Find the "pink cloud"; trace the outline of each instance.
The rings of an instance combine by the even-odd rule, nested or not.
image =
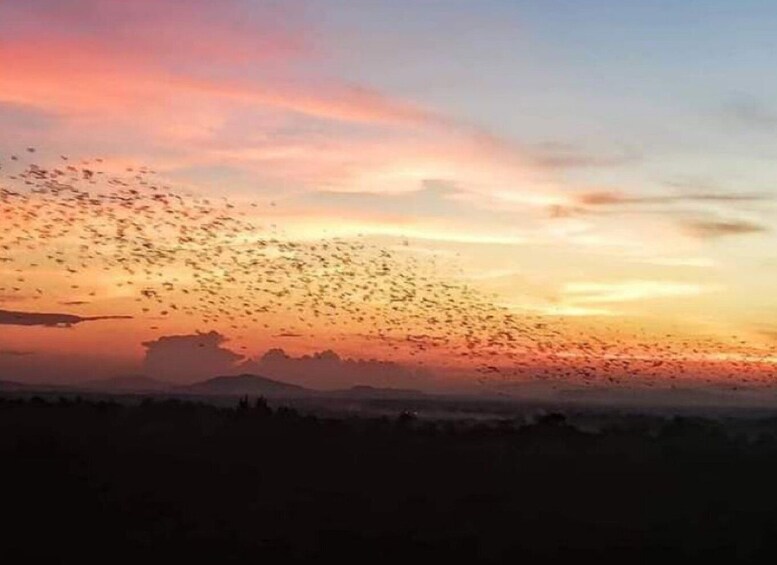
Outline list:
[[[37,0],[12,8],[0,8],[11,24],[0,45],[0,101],[37,108],[60,118],[47,140],[72,153],[82,146],[141,160],[163,171],[225,166],[254,176],[257,184],[282,184],[303,191],[322,189],[390,193],[417,190],[429,179],[452,180],[479,203],[496,199],[498,203],[548,205],[546,194],[554,191],[545,173],[524,150],[414,103],[331,77],[323,77],[313,68],[321,43],[305,21],[299,2],[283,3],[284,8],[232,0],[220,3],[163,1],[128,2],[85,0],[63,4],[47,0]]]
[[[104,53],[108,52],[126,59],[153,59],[157,64],[186,62],[219,63],[249,63],[290,58],[308,50],[311,30],[303,24],[300,9],[303,3],[292,0],[283,3],[267,2],[246,2],[239,0],[223,0],[216,3],[205,0],[144,0],[128,2],[120,0],[77,0],[64,3],[56,0],[30,0],[23,3],[3,6],[0,12],[8,26],[5,36],[17,40],[27,40],[45,37],[60,42],[87,38]]]
[[[406,123],[431,119],[424,110],[407,103],[396,101],[370,90],[332,80],[310,77],[308,64],[322,48],[319,41],[313,49],[310,44],[315,35],[302,16],[301,2],[247,2],[232,0],[220,2],[163,0],[132,2],[113,0],[81,0],[65,3],[48,0],[32,0],[21,5],[0,7],[0,67],[0,101],[31,104],[69,116],[137,112],[158,119],[172,110],[194,105],[219,106],[226,112],[233,103],[299,113],[320,118],[357,122]]]

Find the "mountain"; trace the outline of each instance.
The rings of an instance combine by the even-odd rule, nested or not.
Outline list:
[[[0,391],[5,392],[13,392],[30,390],[32,387],[29,385],[12,381],[0,380]]]
[[[170,389],[170,384],[142,375],[126,375],[105,379],[90,381],[79,385],[79,388],[102,392],[161,392]]]
[[[63,384],[41,383],[23,383],[15,381],[4,380],[0,380],[0,392],[14,392],[37,393],[52,393],[56,392],[65,393],[76,391],[72,386]]]
[[[252,395],[275,396],[296,396],[305,395],[315,392],[303,387],[251,374],[243,374],[234,376],[219,376],[189,385],[176,387],[175,391],[192,394],[213,395]]]

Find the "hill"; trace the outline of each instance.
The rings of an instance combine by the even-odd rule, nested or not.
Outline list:
[[[0,380],[0,391],[5,392],[12,392],[29,390],[31,387],[25,384],[16,382],[14,381]]]
[[[170,384],[142,375],[126,375],[111,378],[91,381],[80,384],[79,388],[91,391],[104,392],[136,392],[140,393],[155,392],[162,392],[170,389]]]
[[[176,387],[174,391],[189,394],[216,395],[252,395],[275,396],[298,396],[305,395],[315,392],[304,387],[283,382],[252,374],[242,374],[234,376],[219,376],[189,385]]]

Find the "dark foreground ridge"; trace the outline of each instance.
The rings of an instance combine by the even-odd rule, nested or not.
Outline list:
[[[322,419],[248,400],[231,409],[187,402],[146,400],[135,405],[77,400],[48,401],[37,399],[0,399],[0,453],[3,493],[3,555],[61,563],[80,562],[95,555],[108,562],[128,562],[143,558],[172,563],[200,562],[225,563],[319,561],[377,563],[440,559],[469,563],[535,562],[595,557],[598,562],[653,562],[666,557],[685,557],[690,562],[763,560],[777,549],[777,497],[773,496],[777,467],[777,419],[763,419],[738,427],[711,420],[614,417],[600,432],[588,433],[569,425],[562,414],[549,414],[530,423],[508,421],[474,424],[421,421],[408,414],[395,418]]]

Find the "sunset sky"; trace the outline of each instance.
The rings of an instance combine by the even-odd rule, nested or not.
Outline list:
[[[670,2],[467,0],[187,0],[9,0],[0,5],[0,176],[17,166],[11,154],[46,167],[66,155],[81,159],[102,158],[106,171],[147,166],[168,184],[204,197],[228,197],[239,208],[255,202],[259,222],[301,243],[336,237],[398,251],[420,263],[434,259],[439,278],[477,289],[499,307],[608,335],[650,335],[651,343],[667,335],[730,340],[767,351],[777,343],[777,239],[773,225],[777,210],[777,75],[773,71],[777,40],[777,5],[765,0]],[[133,308],[132,296],[89,274],[77,286],[90,288],[89,298],[53,270],[23,281],[46,293],[0,291],[0,310],[75,314],[82,316],[131,315],[132,319],[93,321],[67,328],[0,324],[0,378],[53,379],[53,364],[82,368],[84,359],[101,361],[87,376],[137,370],[146,340],[216,330],[229,340],[223,345],[248,357],[277,346],[299,355],[332,348],[346,356],[408,359],[401,351],[367,350],[357,338],[336,340],[323,328],[299,337],[274,338],[277,332],[197,322],[178,316],[153,323]],[[7,249],[12,261],[0,264],[0,288],[13,286],[22,249]],[[715,354],[737,353],[716,346]],[[14,184],[2,176],[0,188]]]

